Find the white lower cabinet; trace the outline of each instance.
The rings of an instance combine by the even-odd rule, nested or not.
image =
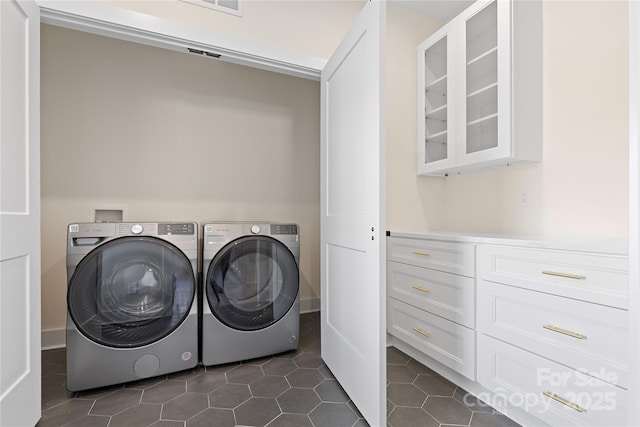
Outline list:
[[[438,361],[471,380],[475,380],[475,334],[473,330],[407,304],[390,298],[388,304],[388,332],[425,354]]]
[[[479,245],[477,252],[478,272],[477,284],[478,364],[478,383],[496,395],[503,394],[509,403],[554,426],[621,426],[626,424],[627,414],[628,358],[628,313],[626,309],[628,294],[627,257],[613,254],[567,250],[522,248],[496,245]]]
[[[475,282],[473,278],[421,268],[416,266],[393,262],[389,262],[388,267],[388,296],[416,307],[473,329],[475,324]]]
[[[400,263],[422,267],[432,270],[446,272],[469,277],[475,277],[475,245],[468,243],[462,243],[440,240],[391,237],[387,239],[387,254],[388,260]]]
[[[626,426],[628,404],[627,399],[627,391],[603,381],[483,334],[479,334],[478,343],[478,382],[490,392],[480,398],[498,409],[506,404],[520,408],[552,426]]]
[[[627,388],[628,374],[628,342],[628,311],[601,305],[493,283],[480,280],[478,284],[478,327],[482,332],[514,345],[528,349],[539,355],[576,368],[615,385]]]
[[[475,245],[434,239],[420,239],[387,237],[387,287],[388,293],[387,316],[387,332],[391,335],[444,365],[455,372],[471,380],[475,380],[475,328]]]
[[[626,309],[628,308],[628,257],[617,254],[601,253],[491,245],[480,245],[477,254],[478,276],[484,280],[596,303]]]
[[[392,233],[388,239],[387,285],[388,289],[387,330],[393,343],[406,349],[424,363],[485,402],[525,425],[576,426],[623,426],[627,424],[629,374],[628,259],[623,241],[617,251],[597,251],[596,241],[579,245],[510,239],[431,233]]]

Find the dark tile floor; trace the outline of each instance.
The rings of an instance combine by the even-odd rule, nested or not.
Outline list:
[[[71,394],[65,390],[65,349],[44,351],[42,355],[43,411],[38,427],[58,426],[107,427],[127,426],[182,427],[202,426],[335,427],[368,426],[363,418],[320,358],[320,330],[319,313],[301,314],[299,350],[263,358],[221,366],[204,367],[120,385]],[[392,427],[434,426],[513,427],[518,425],[485,406],[474,405],[472,400],[464,398],[466,392],[394,348],[388,349],[388,425]]]

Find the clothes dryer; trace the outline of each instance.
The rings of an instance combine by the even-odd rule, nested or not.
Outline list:
[[[68,225],[67,252],[67,273],[68,279],[66,345],[68,390],[75,391],[121,383],[192,368],[198,364],[198,311],[197,307],[198,233],[197,224],[193,222],[164,222],[160,223],[76,223]]]
[[[203,225],[203,258],[202,361],[204,365],[214,365],[245,360],[297,349],[299,340],[299,271],[298,267],[300,248],[298,224],[248,223],[209,223]]]

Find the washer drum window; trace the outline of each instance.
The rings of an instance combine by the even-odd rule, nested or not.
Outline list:
[[[76,268],[69,283],[67,299],[69,313],[79,331],[93,341],[112,347],[125,348],[142,346],[155,342],[168,335],[182,323],[188,314],[195,295],[196,283],[191,262],[182,252],[170,243],[154,237],[120,237],[101,245],[85,256]]]
[[[218,252],[210,264],[206,277],[206,296],[212,312],[222,323],[234,329],[249,331],[263,329],[277,322],[288,312],[295,302],[299,286],[299,275],[297,263],[291,251],[282,243],[268,236],[245,236],[230,242]]]

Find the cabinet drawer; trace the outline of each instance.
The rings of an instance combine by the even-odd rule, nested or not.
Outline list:
[[[509,247],[486,245],[480,245],[478,249],[478,277],[484,280],[516,286],[563,296],[623,308],[628,308],[628,257],[609,254],[593,254],[578,252]]]
[[[480,281],[478,285],[478,323],[479,331],[576,369],[583,370],[604,380],[625,388],[627,387],[628,313],[624,310],[488,282]]]
[[[475,380],[475,331],[391,298],[388,302],[388,333],[409,344],[420,351],[472,380]]]
[[[499,410],[503,401],[523,409],[547,423],[554,426],[620,426],[627,425],[627,392],[610,384],[589,376],[487,336],[479,333],[478,344],[478,380],[481,385],[493,392],[493,396],[478,396]],[[548,396],[556,396],[557,400]]]
[[[387,266],[387,276],[388,296],[461,324],[470,328],[474,328],[475,318],[475,282],[473,278],[451,274],[395,262],[389,262]]]
[[[467,243],[460,243],[422,239],[417,239],[394,237],[389,237],[387,241],[387,255],[389,260],[461,275],[469,277],[475,277],[474,245]]]

